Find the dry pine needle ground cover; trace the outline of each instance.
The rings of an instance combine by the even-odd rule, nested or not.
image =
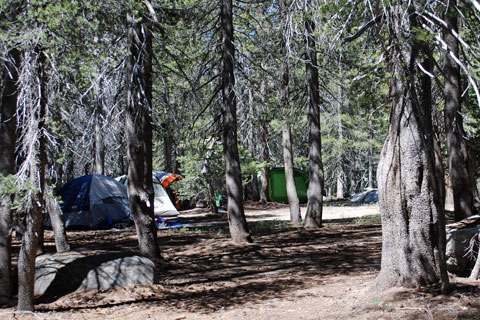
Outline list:
[[[368,218],[326,222],[324,229],[310,231],[290,227],[285,221],[257,221],[250,224],[255,243],[243,246],[234,245],[229,240],[224,214],[207,214],[198,218],[203,222],[212,222],[200,227],[164,230],[158,231],[159,241],[166,262],[164,267],[158,271],[159,284],[149,287],[132,287],[98,292],[67,293],[59,299],[49,303],[37,304],[35,314],[24,314],[14,313],[12,308],[0,309],[0,319],[250,319],[480,319],[479,282],[451,277],[452,293],[447,296],[439,295],[437,288],[397,289],[382,293],[372,292],[369,287],[380,267],[381,247],[381,228],[378,219]],[[137,246],[135,230],[131,228],[121,230],[91,231],[69,231],[68,235],[73,250],[93,255],[97,253],[117,251],[135,251]],[[53,234],[46,231],[46,251],[54,252]],[[14,247],[17,255],[19,243],[15,240]],[[264,208],[273,212],[279,208]],[[195,222],[195,217],[191,217],[188,222]]]

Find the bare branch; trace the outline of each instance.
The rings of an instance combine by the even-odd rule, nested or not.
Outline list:
[[[381,21],[381,20],[384,16],[384,14],[382,13],[374,18],[361,27],[356,33],[344,39],[342,42],[345,43],[353,41],[359,37],[369,28],[373,25]]]

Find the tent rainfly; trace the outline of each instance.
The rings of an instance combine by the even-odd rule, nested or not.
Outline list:
[[[284,203],[288,203],[288,200],[286,188],[285,169],[281,167],[270,169],[268,180],[269,186],[268,190],[270,199],[275,202]],[[294,167],[294,177],[297,193],[300,203],[306,203],[308,199],[307,197],[308,181],[308,175],[303,171]]]

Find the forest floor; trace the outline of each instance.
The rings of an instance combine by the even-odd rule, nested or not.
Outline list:
[[[246,214],[255,243],[241,246],[230,243],[225,213],[214,214],[198,209],[183,214],[182,222],[192,224],[187,227],[157,231],[166,265],[158,271],[159,283],[148,287],[133,286],[112,290],[69,293],[50,303],[36,304],[36,313],[26,314],[14,313],[12,308],[0,309],[0,319],[170,319],[174,320],[231,319],[336,319],[480,319],[480,281],[469,281],[464,278],[451,277],[452,292],[449,296],[439,295],[439,288],[396,289],[381,293],[372,290],[371,285],[380,268],[381,248],[381,229],[377,206],[325,206],[324,211],[325,226],[317,231],[291,227],[288,223],[288,207],[280,204],[262,205],[247,203]],[[137,247],[135,229],[129,228],[120,230],[92,231],[69,231],[68,236],[73,250],[91,255],[102,252],[135,251]],[[46,252],[54,252],[53,232],[47,231],[45,235]],[[14,241],[14,256],[18,255],[19,241]]]

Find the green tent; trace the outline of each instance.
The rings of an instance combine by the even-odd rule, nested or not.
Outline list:
[[[272,201],[282,203],[288,203],[288,200],[286,188],[285,169],[282,167],[271,169],[269,175],[269,196]],[[308,175],[303,171],[299,169],[294,168],[294,176],[297,193],[300,203],[306,203],[307,201]]]

